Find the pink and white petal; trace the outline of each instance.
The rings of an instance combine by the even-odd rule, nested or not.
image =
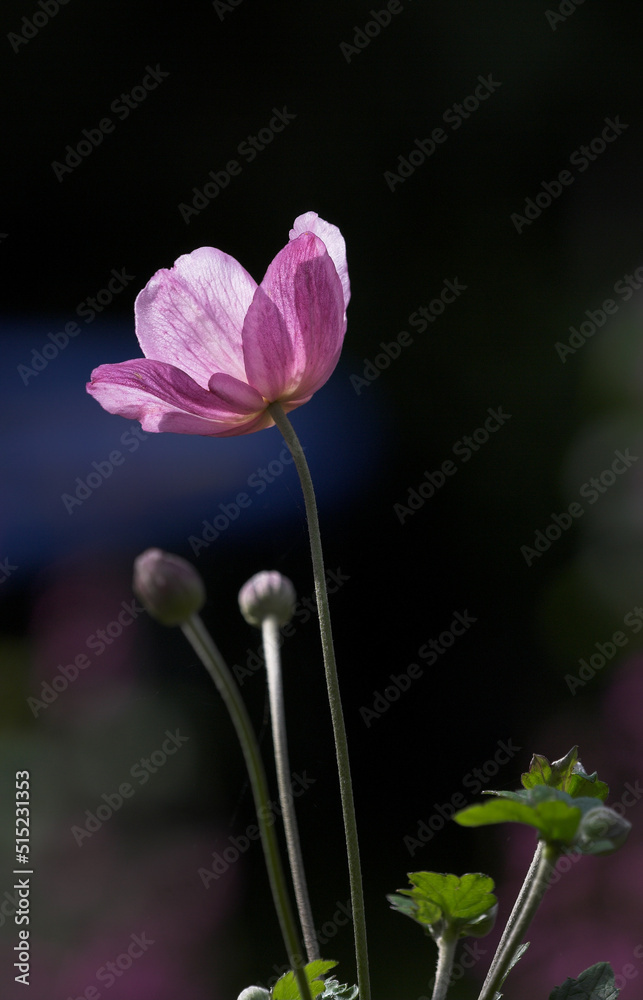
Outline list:
[[[141,349],[147,358],[171,364],[185,371],[205,389],[213,372],[224,372],[245,381],[245,375],[241,337],[244,319],[257,286],[255,281],[235,259],[219,250],[203,246],[189,254],[179,257],[172,268],[158,270],[137,297],[135,304],[136,330]]]
[[[222,421],[215,424],[202,420],[202,429],[197,429],[200,418],[185,416],[178,412],[166,414],[158,431],[176,433],[195,434],[218,437],[239,436],[255,432],[273,426],[274,422],[266,411],[258,415],[249,415],[239,419],[236,423]]]
[[[309,401],[312,396],[326,383],[337,366],[341,353],[341,345],[335,356],[329,359],[327,368],[319,368],[304,375],[292,391],[283,395],[280,401],[284,404],[289,403],[292,409],[298,407]]]
[[[183,371],[171,365],[148,359],[140,359],[112,365],[103,365],[93,371],[86,390],[109,412],[140,421],[144,430],[152,432],[173,431],[177,433],[208,435],[222,435],[246,433],[241,427],[256,419],[257,414],[240,413],[232,406],[201,387]]]
[[[279,398],[290,381],[291,375],[294,369],[294,351],[286,321],[278,307],[262,286],[258,286],[246,317],[243,334],[245,364],[248,382],[270,402]]]
[[[218,431],[213,436],[223,437],[230,436],[239,436],[251,433],[274,426],[274,422],[267,411],[265,410],[256,416],[250,415],[244,418],[236,425],[225,430]]]
[[[225,374],[215,374],[210,378],[208,387],[211,394],[225,406],[229,406],[239,413],[256,413],[266,408],[266,402],[258,391],[246,383]]]
[[[345,328],[343,316],[344,306],[341,283],[334,266],[320,238],[311,233],[305,233],[288,244],[272,261],[248,311],[243,330],[243,342],[247,381],[269,401],[292,397],[302,385],[323,384],[334,369],[342,346]]]
[[[344,297],[344,310],[348,305],[350,298],[350,285],[347,266],[345,241],[338,227],[322,219],[314,212],[309,212],[297,217],[289,234],[290,241],[306,232],[312,232],[323,241],[340,278],[342,285]]]

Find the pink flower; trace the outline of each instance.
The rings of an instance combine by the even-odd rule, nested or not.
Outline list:
[[[139,420],[146,431],[222,436],[247,434],[273,425],[266,406],[278,401],[286,412],[306,403],[329,378],[338,361],[346,328],[346,308],[350,295],[344,240],[338,228],[310,212],[296,218],[288,243],[273,260],[259,286],[237,261],[218,249],[203,247],[178,258],[173,268],[159,270],[140,293],[135,302],[136,333],[145,358],[95,368],[87,389],[108,412]]]

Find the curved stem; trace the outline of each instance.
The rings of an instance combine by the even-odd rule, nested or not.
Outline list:
[[[194,615],[181,627],[184,634],[208,671],[228,709],[241,744],[251,783],[272,894],[290,964],[294,972],[301,997],[310,1000],[311,996],[304,970],[294,917],[292,910],[273,826],[270,821],[272,814],[265,772],[258,745],[248,714],[235,681],[213,640],[198,615]]]
[[[306,508],[323,655],[336,752],[347,851],[356,956],[357,974],[360,1000],[370,1000],[370,985],[363,891],[356,820],[346,734],[334,652],[318,516],[313,485],[305,455],[293,427],[280,404],[275,402],[269,404],[268,411],[281,432],[294,460],[300,480]]]
[[[311,962],[320,958],[305,875],[292,791],[290,785],[290,769],[288,753],[279,642],[279,626],[276,616],[268,615],[262,621],[262,635],[267,674],[275,759],[280,801],[296,901],[304,938],[308,961]]]
[[[557,861],[561,853],[560,849],[549,843],[545,843],[538,859],[528,888],[518,896],[522,901],[520,911],[516,913],[517,902],[512,913],[513,925],[506,939],[502,953],[494,959],[495,969],[489,973],[479,996],[479,1000],[493,1000],[510,968],[517,949],[522,942],[527,929],[547,889]],[[532,862],[531,874],[534,866]]]
[[[445,931],[438,940],[438,962],[434,987],[432,996],[432,1000],[444,1000],[449,984],[458,938],[457,933]]]

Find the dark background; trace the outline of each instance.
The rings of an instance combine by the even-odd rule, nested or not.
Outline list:
[[[267,983],[285,959],[257,844],[206,889],[199,873],[254,821],[241,758],[219,700],[181,636],[138,616],[50,705],[29,703],[131,599],[131,564],[138,552],[153,544],[192,559],[209,586],[204,618],[243,682],[243,692],[269,755],[263,674],[242,675],[260,641],[235,610],[237,589],[258,569],[278,568],[306,598],[313,592],[300,490],[276,430],[224,440],[166,435],[131,437],[132,423],[104,413],[83,389],[94,366],[136,357],[133,300],[155,271],[202,244],[234,255],[259,282],[297,216],[311,210],[340,227],[346,239],[352,294],[344,353],[331,381],[293,417],[317,483],[327,566],[347,579],[331,600],[361,835],[375,998],[429,997],[433,945],[387,906],[385,894],[405,885],[408,870],[487,871],[500,885],[504,917],[532,841],[514,828],[470,832],[434,818],[458,791],[475,801],[466,776],[486,763],[490,787],[515,787],[534,750],[555,759],[580,742],[584,764],[610,782],[616,800],[640,773],[637,637],[622,621],[642,600],[641,470],[635,461],[591,502],[582,485],[612,467],[615,451],[641,453],[643,280],[633,278],[627,300],[613,286],[641,266],[641,11],[636,4],[611,2],[553,4],[402,1],[378,33],[369,4],[82,3],[69,0],[35,32],[25,25],[42,6],[7,2],[2,12],[5,196],[0,228],[4,298],[0,624],[3,812],[1,889],[12,892],[14,771],[29,768],[32,778],[32,998],[76,998],[92,985],[114,1000],[233,997],[250,982]],[[314,622],[300,620],[284,654],[293,771],[315,780],[298,805],[315,913],[342,982],[354,980],[351,933],[331,920],[349,894],[321,658]],[[611,960],[625,987],[640,974],[640,912],[627,908],[628,864],[640,870],[641,841],[634,836],[621,856],[588,861],[566,879],[570,911],[550,909],[514,989],[531,1000],[598,959]],[[190,741],[79,847],[71,830],[177,727]],[[206,548],[189,543],[271,461],[275,480]],[[96,973],[145,929],[155,944],[108,987]],[[17,932],[9,899],[0,930],[3,995],[22,995],[11,968]],[[52,168],[107,116],[115,128],[60,181]],[[418,650],[466,611],[477,621],[431,664],[421,661]],[[392,190],[385,177],[439,126],[448,138]],[[464,463],[452,449],[499,408],[511,417]],[[243,169],[186,223],[180,211],[233,158]],[[458,470],[411,514],[395,508],[450,457]],[[237,149],[284,108],[295,118],[249,163]],[[127,272],[127,286],[87,324],[75,310],[105,287],[113,270]],[[442,117],[489,76],[500,85],[455,130]],[[422,333],[409,320],[456,280],[467,289]],[[115,448],[125,459],[80,505],[64,501]],[[123,121],[109,106],[141,84],[151,65],[167,75]],[[583,515],[535,555],[521,551],[582,496]],[[565,169],[574,177],[528,225],[511,221]],[[601,135],[607,118],[628,126],[581,170],[574,152]],[[627,641],[577,685],[580,666],[621,627]],[[75,319],[81,330],[43,366],[41,348]],[[560,350],[591,311],[598,321],[575,353]],[[489,962],[486,958],[453,991],[471,998]],[[433,816],[434,836],[411,854],[405,841]],[[389,365],[380,353],[403,330],[413,339]],[[414,662],[423,672],[400,697],[391,685]],[[521,749],[492,778],[499,740]],[[623,670],[631,693],[612,694]],[[546,935],[556,919],[567,929],[565,937]],[[611,318],[601,311],[606,298],[619,306]]]

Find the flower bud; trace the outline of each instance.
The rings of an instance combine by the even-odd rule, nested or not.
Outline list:
[[[237,1000],[269,1000],[270,996],[269,991],[261,987],[256,986],[252,986],[244,989],[238,997]]]
[[[239,593],[239,604],[242,615],[249,624],[260,627],[267,616],[274,615],[280,625],[286,624],[292,617],[296,601],[296,593],[293,585],[290,580],[276,571],[264,571],[255,575],[243,585]]]
[[[599,804],[585,813],[580,822],[575,840],[576,847],[584,854],[601,855],[612,853],[622,846],[627,838],[631,829],[631,824],[611,808]]]
[[[203,607],[206,597],[204,584],[200,576],[192,565],[181,557],[152,548],[137,557],[134,563],[133,590],[153,618],[165,625],[171,626],[183,624]]]

